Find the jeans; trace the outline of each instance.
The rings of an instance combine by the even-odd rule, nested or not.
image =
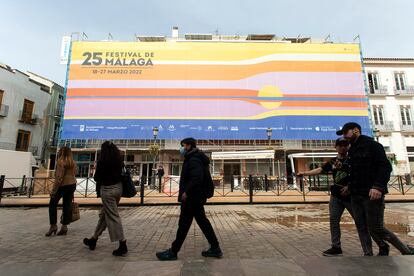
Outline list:
[[[93,237],[97,239],[104,231],[107,227],[109,233],[110,239],[112,242],[124,240],[124,235],[122,223],[121,218],[118,211],[118,204],[121,198],[122,192],[122,183],[117,183],[119,184],[105,186],[101,186],[101,197],[103,206],[102,207],[99,214],[99,220],[96,227]]]
[[[50,198],[49,207],[49,217],[50,225],[57,225],[57,207],[59,202],[61,198],[63,198],[61,224],[66,225],[70,224],[72,220],[72,202],[76,188],[76,184],[70,185],[60,186],[54,196]]]
[[[341,235],[340,224],[341,218],[345,209],[353,216],[352,208],[351,206],[351,202],[349,201],[343,200],[337,197],[331,195],[329,204],[330,222],[330,227],[332,247],[341,248]]]
[[[219,248],[219,243],[216,236],[212,226],[210,222],[206,216],[204,207],[203,203],[190,203],[186,202],[181,204],[181,209],[179,221],[179,226],[177,231],[176,240],[172,244],[171,250],[175,253],[179,252],[184,242],[192,223],[194,217],[204,235],[207,239],[212,248]]]
[[[380,246],[387,246],[386,242],[390,243],[396,248],[404,255],[406,254],[410,254],[410,250],[407,245],[401,242],[396,235],[388,230],[384,226],[384,213],[385,205],[384,196],[378,200],[370,200],[369,196],[356,195],[352,195],[352,206],[354,213],[357,226],[363,224],[368,226],[369,232],[376,243]],[[372,244],[371,246],[371,253],[372,251]]]

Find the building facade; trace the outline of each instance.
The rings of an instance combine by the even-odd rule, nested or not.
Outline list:
[[[57,140],[57,135],[53,136],[53,130],[59,129],[59,125],[60,117],[55,118],[54,115],[60,115],[60,113],[56,113],[58,99],[60,98],[63,105],[63,88],[55,83],[32,73],[25,73],[0,63],[0,148],[8,150],[25,151],[31,152],[36,159],[39,165],[46,167],[52,153],[56,151]],[[49,140],[54,137],[56,137],[54,141]]]
[[[386,152],[393,156],[394,170],[394,174],[404,174],[414,172],[414,125],[413,121],[414,89],[414,58],[365,58],[364,61],[368,97],[373,128],[380,143],[384,145]]]

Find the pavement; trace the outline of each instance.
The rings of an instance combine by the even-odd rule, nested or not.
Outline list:
[[[98,218],[98,207],[81,207],[81,220],[70,225],[68,235],[48,237],[43,236],[48,228],[48,209],[43,207],[0,208],[0,275],[193,275],[364,275],[414,275],[414,256],[401,256],[399,252],[392,248],[390,257],[363,257],[354,224],[349,214],[345,213],[341,225],[344,256],[329,258],[320,256],[330,245],[328,205],[324,204],[268,204],[264,205],[216,205],[206,206],[206,210],[220,241],[224,254],[223,259],[208,259],[201,257],[201,251],[209,246],[198,226],[194,222],[177,261],[171,262],[160,262],[156,260],[155,252],[168,248],[176,233],[179,214],[179,206],[151,206],[119,207],[129,250],[128,256],[115,258],[111,253],[118,245],[110,242],[106,231],[99,240],[96,250],[92,252],[82,245],[83,237],[91,237]],[[407,243],[414,244],[414,203],[392,203],[387,205],[385,216],[386,226]]]

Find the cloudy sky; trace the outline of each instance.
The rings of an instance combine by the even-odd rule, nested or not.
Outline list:
[[[381,0],[291,0],[287,1],[275,0],[210,0],[206,1],[184,0],[168,1],[156,0],[146,1],[132,0],[102,1],[74,0],[68,1],[36,0],[1,0],[0,5],[0,61],[20,70],[35,72],[64,85],[66,67],[59,64],[59,58],[61,37],[76,32],[85,32],[90,40],[105,40],[110,32],[116,40],[133,40],[134,34],[170,36],[172,26],[179,26],[181,34],[188,33],[214,33],[218,28],[219,34],[273,33],[279,36],[310,36],[316,38],[323,38],[330,34],[333,40],[339,42],[351,42],[356,35],[360,34],[364,57],[414,57],[414,25],[413,20],[414,0],[395,0],[391,1]]]

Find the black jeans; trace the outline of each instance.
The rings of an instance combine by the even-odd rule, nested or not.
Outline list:
[[[63,199],[63,213],[61,219],[61,225],[67,225],[71,223],[72,217],[72,202],[75,190],[76,190],[76,184],[71,185],[67,185],[59,187],[55,195],[50,198],[49,209],[49,215],[50,225],[57,225],[57,207],[59,202],[62,197]]]
[[[172,244],[171,250],[175,253],[179,252],[184,242],[191,225],[194,217],[204,235],[207,239],[212,248],[216,248],[220,246],[214,231],[210,222],[206,216],[204,208],[204,204],[200,203],[186,203],[181,203],[181,209],[179,221],[179,226],[177,232],[176,240]]]
[[[410,254],[410,251],[406,244],[402,243],[396,235],[388,230],[384,226],[384,214],[385,204],[384,197],[378,200],[370,200],[369,196],[354,195],[352,197],[352,207],[354,214],[357,227],[363,224],[368,226],[368,229],[371,236],[378,245],[379,246],[387,246],[386,242],[390,243],[403,254]]]

